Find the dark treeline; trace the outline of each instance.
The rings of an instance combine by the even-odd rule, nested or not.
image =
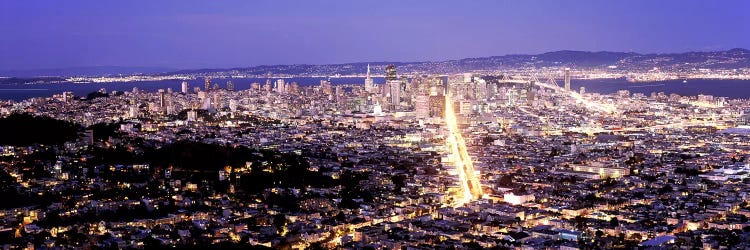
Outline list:
[[[54,119],[47,117],[34,116],[29,114],[14,114],[0,119],[0,145],[26,146],[34,144],[39,144],[58,145],[76,138],[79,131],[81,131],[81,126],[74,123]]]

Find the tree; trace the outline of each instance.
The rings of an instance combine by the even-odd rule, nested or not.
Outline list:
[[[286,226],[287,222],[285,215],[284,215],[280,213],[278,214],[276,214],[273,218],[273,225],[277,228],[277,232],[282,232],[284,227]]]
[[[512,185],[513,181],[513,176],[509,174],[510,175],[505,175],[500,178],[498,184],[503,187],[509,187]]]
[[[630,236],[630,239],[636,241],[640,241],[638,242],[642,241],[642,235],[639,233],[635,233]]]
[[[611,217],[613,218],[609,220],[611,221],[609,221],[611,226],[614,227],[618,227],[619,225],[619,221],[617,217]]]

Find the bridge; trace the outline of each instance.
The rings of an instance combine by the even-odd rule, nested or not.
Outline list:
[[[566,75],[566,88],[560,87],[556,80],[554,75],[549,75],[545,82],[539,81],[535,73],[529,76],[511,76],[505,75],[498,81],[501,83],[506,83],[527,84],[531,87],[537,86],[541,88],[550,89],[558,93],[566,94],[577,102],[584,105],[587,109],[599,112],[608,113],[613,113],[617,111],[616,107],[614,105],[597,103],[586,99],[580,94],[574,91],[569,90],[570,88],[569,79],[569,75]]]

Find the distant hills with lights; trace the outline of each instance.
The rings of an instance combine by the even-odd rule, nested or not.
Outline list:
[[[367,62],[313,65],[309,64],[279,65],[263,65],[247,67],[207,69],[174,70],[167,68],[106,66],[32,70],[0,71],[0,76],[11,77],[22,77],[55,76],[60,77],[81,76],[130,75],[136,74],[149,75],[231,75],[264,76],[268,74],[294,76],[314,76],[359,75],[365,73],[368,63],[376,74],[383,71],[386,65],[393,64],[397,66],[400,72],[409,73],[444,74],[478,71],[488,71],[509,69],[563,67],[594,69],[612,69],[634,71],[645,71],[657,68],[663,71],[687,71],[705,69],[750,69],[750,50],[739,48],[721,51],[650,54],[643,54],[631,52],[609,52],[605,51],[595,52],[562,50],[533,55],[529,54],[519,54],[440,61],[416,62]],[[9,83],[8,78],[0,79],[0,83]]]

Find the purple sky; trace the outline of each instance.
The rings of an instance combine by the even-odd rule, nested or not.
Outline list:
[[[155,66],[175,68],[231,67],[267,64],[283,64],[306,63],[315,64],[372,61],[413,61],[453,59],[521,53],[537,53],[564,49],[597,51],[672,52],[718,50],[741,47],[750,49],[750,1],[739,0],[719,1],[668,0],[588,1],[459,1],[407,0],[349,1],[272,1],[256,0],[246,1],[138,0],[118,1],[0,0],[0,70],[13,70],[86,66]]]

